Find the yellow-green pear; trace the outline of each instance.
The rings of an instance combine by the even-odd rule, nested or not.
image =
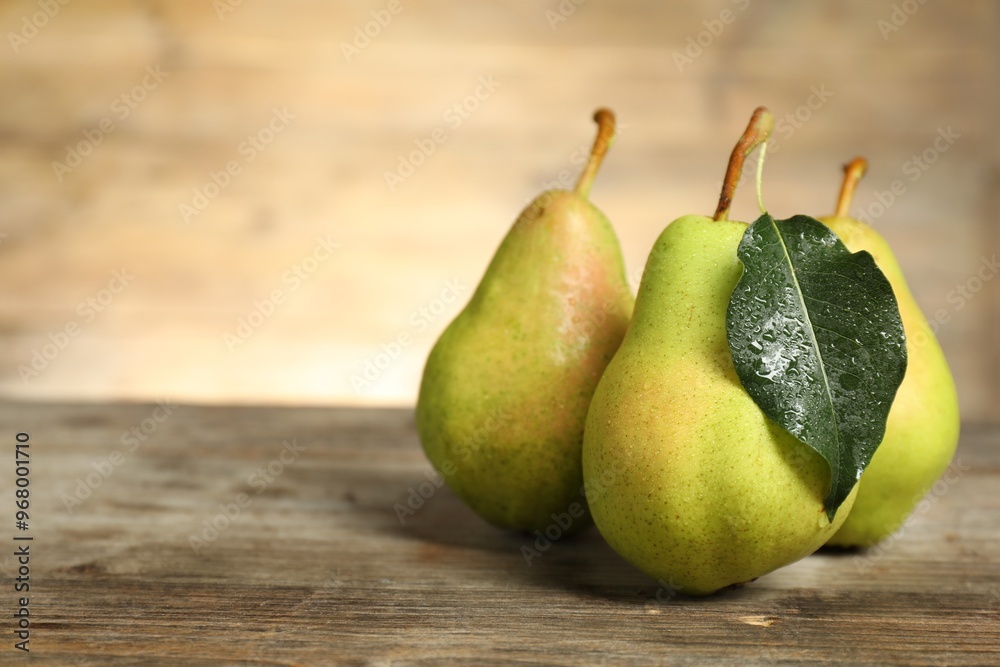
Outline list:
[[[486,520],[500,527],[529,531],[555,526],[565,535],[591,524],[583,491],[581,452],[584,422],[590,399],[601,375],[622,340],[634,305],[617,236],[605,216],[588,200],[592,182],[614,133],[614,115],[602,108],[593,117],[600,127],[591,155],[574,191],[545,191],[524,210],[502,242],[470,302],[444,332],[427,359],[416,409],[416,423],[426,454],[452,490]]]
[[[848,515],[856,490],[849,495],[830,523],[823,504],[832,475],[823,457],[770,420],[744,389],[733,365],[727,338],[727,306],[743,270],[736,251],[748,224],[727,220],[730,201],[746,154],[770,135],[774,119],[766,109],[759,107],[731,157],[715,218],[691,214],[669,223],[652,248],[640,284],[632,320],[622,344],[601,379],[590,406],[585,429],[583,461],[588,503],[597,527],[613,549],[649,576],[690,595],[702,595],[745,583],[812,553],[829,539]]]
[[[955,386],[946,360],[933,332],[910,292],[898,262],[885,239],[870,226],[850,217],[848,213],[855,186],[868,166],[864,158],[857,158],[845,166],[845,175],[835,214],[819,220],[832,229],[852,252],[868,250],[893,287],[907,340],[907,362],[906,372],[889,413],[884,437],[860,480],[856,501],[845,523],[827,544],[834,547],[872,546],[898,529],[918,502],[947,468],[954,454],[959,434],[959,412]]]

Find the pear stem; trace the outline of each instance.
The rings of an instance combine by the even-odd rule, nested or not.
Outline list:
[[[774,120],[772,113],[765,107],[761,106],[754,111],[748,126],[732,151],[725,175],[717,209],[713,218],[718,221],[727,220],[733,197],[742,173],[744,163],[747,156],[759,145],[766,142],[773,130]]]
[[[608,108],[599,108],[594,112],[593,119],[598,125],[598,131],[588,160],[575,187],[575,192],[583,198],[589,197],[593,181],[599,169],[605,155],[613,140],[615,132],[615,114]]]
[[[762,215],[767,212],[763,202],[762,189],[762,177],[763,167],[765,159],[767,146],[767,141],[765,140],[761,145],[759,153],[756,177],[756,191],[759,209]]]
[[[857,157],[843,167],[844,173],[844,177],[839,195],[836,204],[835,217],[848,217],[849,211],[857,184],[867,171],[868,165],[867,160],[862,157]]]

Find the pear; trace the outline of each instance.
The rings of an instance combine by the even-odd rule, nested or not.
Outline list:
[[[673,221],[662,232],[651,251],[641,280],[632,320],[622,344],[604,374],[592,399],[586,422],[583,455],[587,499],[597,527],[610,546],[639,569],[673,589],[692,595],[706,595],[728,586],[738,586],[814,552],[833,535],[848,514],[856,490],[849,496],[830,522],[823,507],[831,476],[825,459],[769,419],[742,386],[732,361],[727,340],[726,317],[730,298],[743,270],[736,251],[748,224],[727,220],[730,202],[746,154],[770,135],[774,119],[764,107],[758,109],[732,154],[715,218],[691,214]]]
[[[843,547],[870,546],[889,536],[899,528],[918,502],[947,468],[955,451],[959,434],[959,412],[955,385],[945,358],[933,332],[910,292],[898,262],[885,239],[871,227],[848,216],[855,185],[868,167],[864,158],[857,158],[845,166],[845,175],[835,215],[818,219],[832,229],[852,252],[867,250],[888,279],[896,296],[907,341],[907,369],[889,413],[885,434],[870,463],[860,478],[856,501],[844,525],[829,541],[828,545]]]
[[[592,524],[583,494],[581,452],[584,422],[590,400],[599,378],[623,338],[635,302],[627,282],[620,245],[609,221],[588,199],[594,177],[614,134],[614,114],[601,108],[593,116],[599,128],[592,152],[574,191],[548,190],[528,204],[504,239],[470,301],[437,341],[426,363],[416,409],[416,423],[426,454],[450,488],[476,512],[495,526],[525,531],[544,530],[554,525],[560,534],[569,534]]]

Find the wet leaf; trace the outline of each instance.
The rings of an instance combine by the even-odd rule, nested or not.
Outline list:
[[[830,520],[852,489],[883,438],[888,413],[907,366],[905,338],[897,303],[890,284],[868,252],[851,253],[831,230],[813,218],[802,215],[779,221],[765,213],[746,230],[737,251],[745,269],[731,296],[727,314],[727,334],[733,362],[743,386],[768,417],[823,456],[830,466],[831,482],[824,504]]]

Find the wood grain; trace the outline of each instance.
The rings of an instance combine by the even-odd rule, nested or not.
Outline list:
[[[471,513],[445,488],[436,491],[402,524],[393,508],[427,480],[428,464],[422,455],[409,410],[178,406],[130,452],[122,435],[160,415],[154,405],[5,404],[0,407],[0,432],[11,442],[16,431],[30,431],[32,450],[32,665],[102,665],[774,665],[992,665],[1000,662],[1000,496],[1000,429],[967,424],[953,468],[901,534],[869,553],[818,553],[742,588],[701,600],[675,596],[616,557],[594,530],[548,549],[529,566],[520,550],[529,538],[496,530]],[[197,555],[189,540],[243,492],[251,502]],[[116,451],[125,458],[80,505],[67,512],[63,498]],[[255,472],[280,459],[284,440],[305,449],[260,491]],[[0,464],[0,498],[10,499],[13,466]],[[0,597],[4,628],[10,627],[11,592]],[[16,665],[6,629],[0,663]],[[13,558],[6,557],[0,577],[13,578]]]
[[[917,301],[926,312],[948,316],[938,333],[956,376],[964,416],[975,421],[1000,420],[1000,339],[995,333],[996,281],[960,308],[948,298],[997,250],[993,176],[1000,167],[1000,145],[995,128],[1000,106],[1000,6],[990,0],[924,3],[897,31],[883,35],[877,26],[893,13],[894,0],[865,3],[733,2],[666,3],[643,0],[581,3],[563,22],[549,23],[565,0],[524,3],[411,2],[350,62],[340,48],[388,2],[246,1],[222,16],[205,0],[68,2],[23,49],[0,48],[0,85],[10,101],[0,107],[0,243],[0,394],[21,399],[152,400],[164,396],[212,403],[412,404],[429,347],[465,301],[522,205],[565,172],[576,175],[575,153],[592,141],[591,111],[600,104],[616,109],[623,129],[595,184],[593,199],[617,226],[629,270],[637,276],[659,231],[679,214],[712,212],[729,151],[754,106],[768,104],[784,122],[767,164],[765,195],[774,214],[828,213],[836,195],[842,161],[866,154],[872,168],[858,190],[856,214],[880,205],[878,197],[900,178],[908,188],[876,221],[898,254]],[[280,277],[329,233],[342,247],[246,343],[231,351],[222,339],[274,289],[287,287]],[[267,121],[276,106],[295,114],[294,122],[198,215],[185,223],[178,211]],[[23,382],[17,370],[68,321],[79,321],[83,330],[38,377]],[[383,176],[438,126],[448,138],[399,188],[390,191]],[[92,322],[81,322],[75,306],[99,291],[122,266],[136,275],[134,282]],[[109,116],[116,126],[73,172],[58,180],[51,165]],[[359,390],[350,379],[402,333],[413,341],[369,386]],[[112,111],[112,102],[141,82],[149,65],[170,73],[125,119]],[[687,67],[674,60],[723,10],[747,6]],[[961,136],[915,183],[903,169],[948,126]],[[501,85],[455,128],[442,115],[473,92],[483,75]],[[409,318],[436,299],[448,280],[468,286],[461,298],[420,329]],[[38,7],[36,0],[16,0],[0,5],[0,34],[16,31]],[[755,216],[755,197],[745,188],[735,196],[734,219]],[[815,110],[807,106],[817,86],[833,94]]]

